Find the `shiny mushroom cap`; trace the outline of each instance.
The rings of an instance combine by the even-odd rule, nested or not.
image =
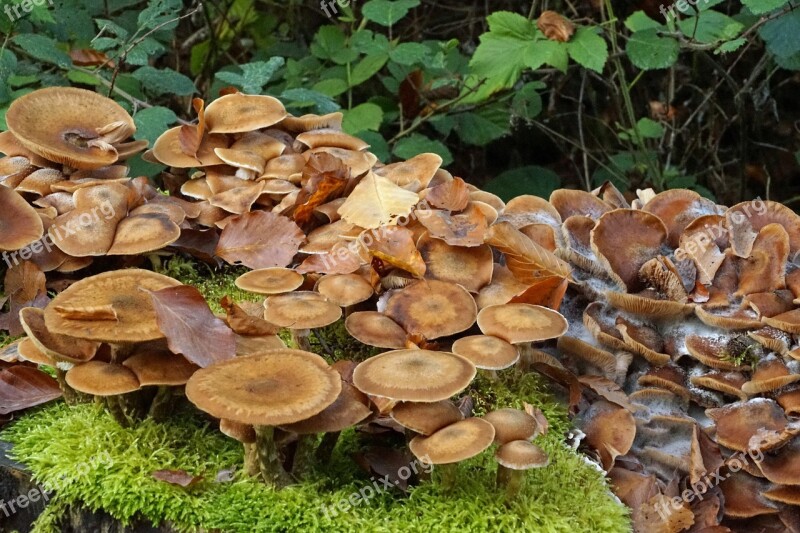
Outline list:
[[[514,470],[525,470],[544,467],[549,464],[549,458],[546,452],[536,445],[526,440],[514,440],[501,445],[495,453],[495,457],[498,463],[504,467]]]
[[[373,413],[368,406],[368,398],[351,385],[345,382],[338,397],[334,402],[319,413],[305,420],[292,424],[280,426],[283,430],[299,434],[308,434],[338,432],[361,422]]]
[[[540,430],[539,426],[535,418],[526,412],[517,409],[509,408],[503,408],[488,413],[482,418],[492,424],[495,429],[495,442],[499,444],[505,444],[512,441],[525,440],[531,440],[536,437]]]
[[[331,302],[342,307],[348,307],[364,301],[372,297],[374,291],[372,285],[361,276],[357,274],[334,274],[323,276],[317,283],[316,290]]]
[[[66,383],[77,391],[98,396],[110,396],[124,394],[138,390],[140,386],[135,374],[129,369],[121,365],[97,361],[92,361],[75,366],[66,373]]]
[[[287,293],[293,291],[302,285],[304,279],[302,275],[291,269],[280,267],[271,267],[250,271],[238,277],[235,281],[236,286],[241,289],[250,292],[269,295]]]
[[[259,95],[248,95],[240,93],[235,93],[220,97],[209,104],[205,110],[205,118],[209,133],[230,133],[249,132],[259,129],[267,128],[283,120],[288,115],[282,103],[274,97]]]
[[[363,344],[380,348],[399,349],[405,348],[407,335],[404,329],[390,318],[376,311],[365,311],[351,314],[345,321],[345,327],[349,334]]]
[[[483,333],[504,339],[512,344],[528,342],[536,342],[559,337],[567,332],[568,326],[567,320],[558,312],[542,306],[527,304],[518,303],[514,304],[493,305],[486,307],[479,312],[477,320],[478,325]]]
[[[44,311],[38,308],[29,307],[20,310],[19,317],[23,328],[28,336],[28,341],[46,356],[53,360],[81,363],[91,360],[95,355],[100,347],[100,343],[83,340],[68,336],[54,333],[48,330],[45,324]]]
[[[443,400],[436,402],[423,403],[417,402],[400,402],[391,410],[391,417],[400,425],[417,433],[428,436],[445,427],[464,419],[464,416],[455,404],[449,400]]]
[[[447,464],[456,463],[478,455],[489,447],[493,443],[495,430],[491,424],[480,418],[468,418],[445,427],[427,437],[423,436],[416,436],[409,444],[409,449],[419,460],[427,464]]]
[[[496,370],[504,369],[514,365],[519,360],[520,354],[516,347],[500,338],[487,335],[475,335],[461,338],[454,342],[451,349],[453,353],[460,355],[468,359],[479,369]]]
[[[186,397],[200,409],[216,417],[229,419],[244,424],[272,426],[289,424],[305,420],[321,412],[338,398],[342,388],[342,378],[320,357],[312,353],[299,350],[282,349],[231,359],[197,371],[186,385]]]
[[[271,296],[264,303],[265,310],[264,317],[267,321],[278,326],[297,330],[324,327],[337,321],[342,316],[341,308],[337,305],[328,301],[320,294],[308,291],[301,291]]]
[[[166,351],[148,350],[136,353],[127,358],[122,364],[134,372],[141,386],[175,386],[184,385],[200,367],[188,361],[182,356]]]

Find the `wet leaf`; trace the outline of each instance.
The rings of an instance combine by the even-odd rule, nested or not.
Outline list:
[[[470,208],[457,216],[441,210],[428,210],[418,209],[416,213],[419,221],[428,231],[431,237],[440,239],[452,246],[473,247],[483,245],[488,226],[486,219],[479,210]]]
[[[75,49],[68,52],[74,65],[81,66],[107,66],[113,69],[115,65],[114,61],[110,61],[108,56],[103,52],[98,51],[91,49]]]
[[[560,42],[567,42],[575,31],[575,27],[573,23],[555,11],[545,11],[541,13],[536,25],[549,40]]]
[[[297,272],[303,274],[311,273],[338,274],[347,274],[352,273],[358,270],[364,262],[360,256],[355,252],[351,248],[348,243],[336,243],[329,253],[311,255],[296,268]]]
[[[511,299],[509,303],[525,303],[544,306],[554,310],[559,310],[562,301],[565,295],[568,284],[567,278],[556,276],[548,276],[539,279],[533,283],[530,287],[520,294]]]
[[[243,264],[252,269],[275,267],[284,267],[290,264],[300,246],[305,240],[305,235],[295,223],[288,218],[271,212],[255,211],[234,218],[223,230],[215,253],[230,264]]]
[[[261,336],[277,334],[281,328],[270,323],[262,318],[249,314],[241,307],[234,302],[228,295],[221,299],[220,303],[227,315],[226,321],[228,325],[236,334],[246,336]],[[263,313],[263,308],[260,308]]]
[[[469,191],[464,181],[457,177],[450,181],[428,189],[425,199],[430,205],[436,208],[452,211],[461,211],[467,207],[469,200]]]
[[[34,367],[17,365],[0,371],[0,416],[48,402],[60,397],[62,393],[55,379]]]
[[[225,323],[213,314],[202,295],[195,287],[185,286],[171,287],[157,291],[150,291],[159,327],[166,337],[170,350],[174,353],[181,354],[189,361],[201,367],[205,367],[235,357],[236,345],[234,333]]]
[[[204,101],[200,98],[194,98],[192,102],[194,110],[198,116],[198,125],[183,125],[180,130],[179,137],[181,151],[187,155],[195,157],[199,149],[205,134],[205,130]]]
[[[348,185],[350,172],[347,166],[338,158],[325,152],[312,154],[303,169],[302,188],[297,198],[292,216],[295,221],[300,224],[306,224],[311,218],[315,208],[321,205],[344,195]]]

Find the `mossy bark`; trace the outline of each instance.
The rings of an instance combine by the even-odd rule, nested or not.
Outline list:
[[[312,469],[314,461],[314,447],[316,443],[316,435],[312,434],[308,435],[299,435],[292,465],[292,476],[296,479],[300,480],[306,478]]]
[[[256,436],[256,445],[258,457],[258,463],[262,478],[266,484],[279,488],[289,485],[291,481],[288,474],[284,468],[282,462],[280,455],[275,444],[274,428],[267,426],[255,426]]]

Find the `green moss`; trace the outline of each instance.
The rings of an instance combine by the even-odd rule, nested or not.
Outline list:
[[[536,375],[504,374],[499,383],[478,379],[470,394],[493,392],[492,404],[521,406],[524,400],[543,409],[551,422],[551,432],[539,442],[551,455],[551,465],[529,473],[520,499],[507,507],[493,488],[495,465],[490,451],[458,467],[458,485],[452,494],[442,494],[437,483],[424,482],[406,495],[393,491],[378,494],[345,513],[335,511],[337,503],[373,484],[356,466],[350,456],[361,446],[354,431],[345,432],[332,460],[315,472],[307,482],[277,492],[256,481],[237,476],[231,483],[215,483],[217,472],[241,464],[241,446],[208,426],[204,419],[187,412],[163,425],[148,420],[133,428],[121,429],[109,416],[94,405],[67,406],[59,403],[36,410],[1,432],[0,437],[13,443],[13,457],[29,466],[36,480],[59,488],[56,503],[61,506],[82,501],[89,509],[103,509],[126,523],[141,517],[156,524],[168,521],[181,530],[215,529],[227,532],[276,531],[474,531],[503,530],[549,532],[621,532],[630,530],[626,510],[614,501],[601,474],[574,451],[564,446],[560,434],[569,425],[563,407],[548,400]],[[162,469],[180,469],[205,479],[189,490],[154,480],[151,472]],[[42,533],[55,530],[57,511],[43,514],[35,530]]]

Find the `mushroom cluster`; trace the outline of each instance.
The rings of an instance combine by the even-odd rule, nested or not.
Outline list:
[[[16,99],[9,108],[6,117],[8,131],[0,133],[0,153],[6,154],[0,161],[0,200],[5,208],[0,213],[0,249],[8,266],[12,268],[28,260],[44,272],[72,273],[88,267],[97,256],[122,256],[143,254],[162,249],[179,239],[181,223],[197,209],[188,202],[159,194],[144,178],[129,179],[126,160],[146,148],[149,142],[128,140],[136,130],[133,119],[123,108],[112,100],[91,91],[66,87],[54,87],[38,90]]]

